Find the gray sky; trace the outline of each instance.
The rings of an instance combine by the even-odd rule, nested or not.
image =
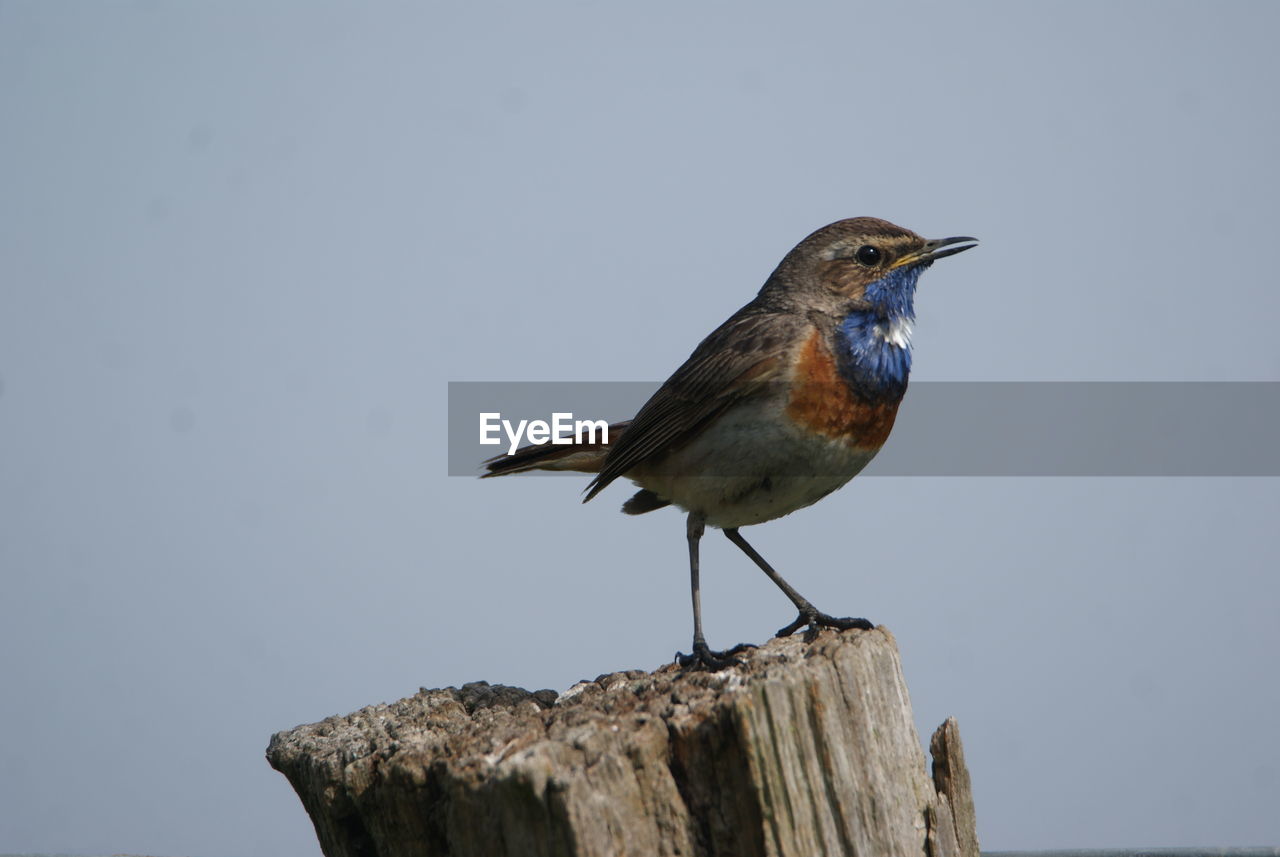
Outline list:
[[[915,380],[1280,380],[1280,295],[1272,257],[1279,226],[1276,3],[655,4],[363,5],[0,2],[0,852],[317,855],[310,824],[288,785],[261,757],[271,732],[432,687],[478,679],[556,689],[612,669],[658,666],[690,641],[683,523],[674,512],[620,516],[621,487],[582,507],[580,479],[473,480],[445,475],[446,383],[452,380],[663,380],[707,332],[753,295],[782,254],[812,229],[844,216],[879,215],[930,236],[978,235],[982,247],[938,266],[921,281]],[[973,777],[985,848],[1279,844],[1277,479],[865,478],[803,513],[749,531],[753,544],[821,608],[883,621],[898,637],[921,731],[958,716]],[[705,541],[704,604],[710,642],[760,641],[793,616],[784,598],[723,538]]]

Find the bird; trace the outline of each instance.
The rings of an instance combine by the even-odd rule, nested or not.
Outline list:
[[[869,630],[874,626],[865,618],[839,618],[820,611],[784,579],[742,536],[740,529],[773,520],[813,504],[845,485],[871,461],[890,434],[911,373],[915,294],[920,275],[936,261],[975,247],[978,239],[963,236],[931,240],[880,218],[858,217],[836,221],[813,232],[787,253],[753,299],[707,336],[630,420],[612,424],[606,438],[572,445],[546,443],[532,445],[486,460],[484,478],[537,470],[569,470],[595,474],[584,490],[586,503],[621,477],[640,488],[621,508],[632,516],[671,506],[685,511],[693,614],[692,654],[675,656],[680,666],[716,670],[735,665],[746,643],[723,651],[711,650],[704,635],[701,612],[699,545],[707,527],[719,529],[777,585],[798,611],[797,618],[776,633],[781,637],[805,628],[810,637],[823,628]]]

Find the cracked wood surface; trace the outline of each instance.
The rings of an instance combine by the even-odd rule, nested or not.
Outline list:
[[[326,857],[527,857],[595,857],[637,855],[812,857],[816,855],[979,857],[969,780],[955,720],[944,722],[931,740],[932,777],[915,729],[896,644],[886,628],[870,631],[824,632],[811,644],[797,637],[778,639],[743,655],[743,665],[716,673],[686,672],[673,666],[608,674],[559,694],[478,683],[421,692],[408,698],[276,734],[267,751],[269,763],[289,779],[309,813]]]

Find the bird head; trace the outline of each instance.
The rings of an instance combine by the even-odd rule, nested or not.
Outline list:
[[[839,221],[817,230],[801,242],[786,256],[762,291],[781,290],[811,307],[842,316],[852,312],[873,312],[884,317],[911,316],[914,291],[920,274],[938,259],[958,253],[976,246],[976,238],[962,237],[928,240],[909,230],[877,218],[859,217]]]

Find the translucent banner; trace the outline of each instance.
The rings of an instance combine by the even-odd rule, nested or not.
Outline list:
[[[1280,382],[915,382],[910,385],[886,444],[862,474],[880,476],[1280,476]],[[552,442],[559,447],[600,443],[604,426],[630,419],[660,385],[654,382],[452,382],[448,390],[448,474],[479,475],[483,460],[506,454],[532,441]],[[777,392],[762,388],[750,394],[767,396]],[[796,473],[806,473],[804,462],[797,462]]]

